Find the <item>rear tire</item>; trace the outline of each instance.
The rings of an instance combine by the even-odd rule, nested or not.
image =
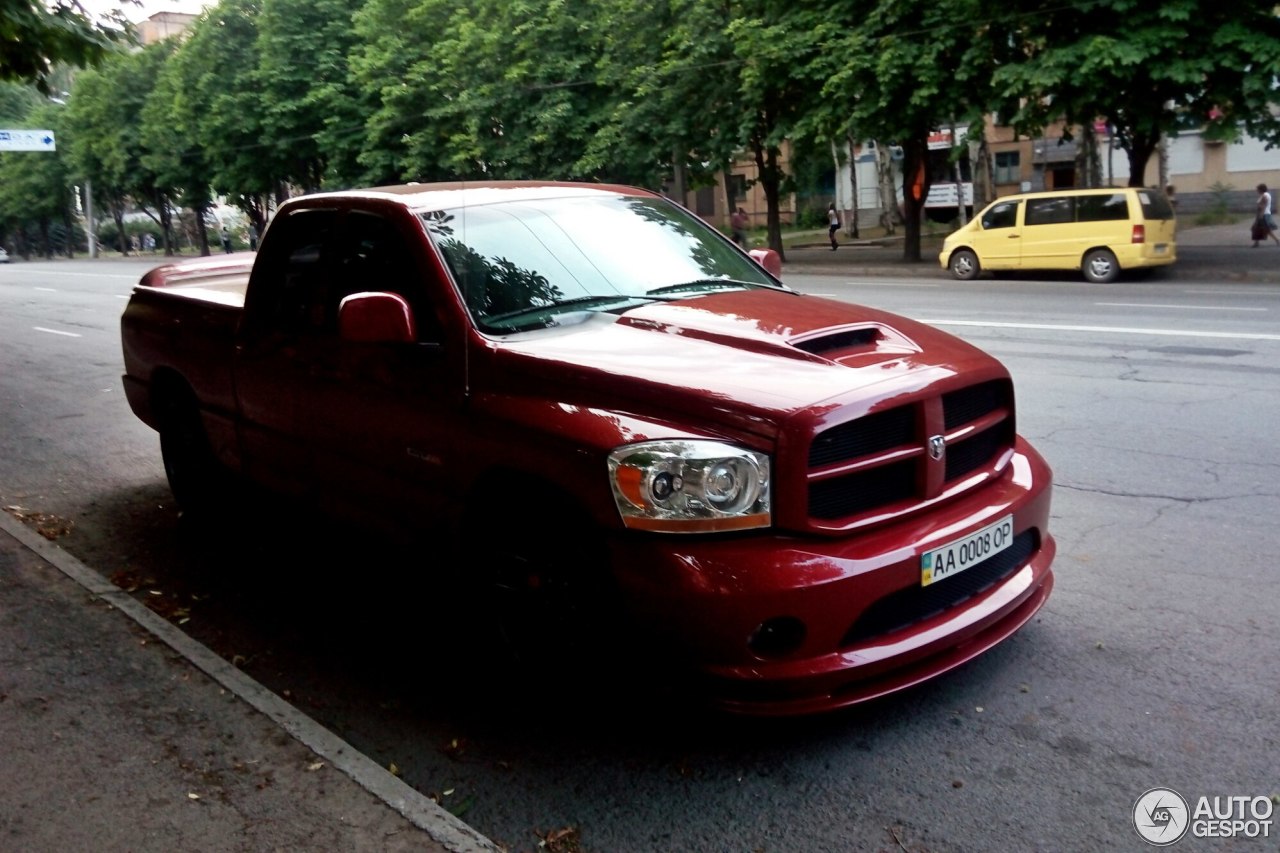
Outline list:
[[[228,486],[228,476],[217,460],[200,418],[193,394],[187,389],[167,393],[159,407],[160,439],[163,461],[170,488],[180,508],[185,512],[195,515],[208,515],[224,507]]]
[[[1090,251],[1085,255],[1082,265],[1082,273],[1087,280],[1094,283],[1109,283],[1114,281],[1119,277],[1120,267],[1114,254],[1107,249],[1096,249]]]
[[[949,261],[949,268],[954,278],[963,281],[974,280],[981,272],[981,267],[978,257],[973,251],[966,249],[960,249],[953,253]]]

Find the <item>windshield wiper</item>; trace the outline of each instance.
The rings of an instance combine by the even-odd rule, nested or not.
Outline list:
[[[482,323],[487,326],[504,325],[524,317],[536,317],[540,315],[548,315],[542,326],[550,325],[550,315],[573,309],[588,309],[616,303],[665,301],[664,297],[650,294],[613,294],[609,295],[589,295],[560,301],[545,305],[527,307],[483,318]],[[519,327],[517,322],[512,328]]]
[[[728,279],[718,279],[704,279],[664,286],[648,291],[646,295],[651,296],[662,294],[671,294],[689,292],[734,289],[751,289],[763,286],[762,285]]]

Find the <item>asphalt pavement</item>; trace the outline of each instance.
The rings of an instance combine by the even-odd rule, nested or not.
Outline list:
[[[494,843],[315,722],[40,534],[40,521],[11,506],[0,514],[0,773],[0,849],[47,852],[74,849],[150,851],[201,850],[495,851]],[[1280,246],[1252,248],[1245,225],[1181,229],[1178,264],[1161,271],[1155,280],[1280,282]],[[783,272],[876,276],[947,276],[936,260],[940,237],[923,240],[924,263],[903,262],[901,237],[862,242],[843,236],[836,252],[823,243],[789,248]]]

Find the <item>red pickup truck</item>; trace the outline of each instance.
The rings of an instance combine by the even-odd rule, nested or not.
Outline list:
[[[781,284],[776,253],[745,253],[686,210],[644,190],[604,185],[492,183],[406,186],[299,197],[281,205],[251,266],[237,258],[184,262],[151,270],[136,289],[122,318],[126,392],[135,414],[158,431],[171,490],[188,513],[216,509],[236,479],[314,500],[341,516],[447,532],[457,547],[431,571],[459,576],[487,598],[517,649],[575,636],[620,625],[656,658],[692,670],[724,709],[751,714],[794,714],[833,709],[903,689],[958,666],[1008,637],[1037,613],[1053,587],[1049,467],[1017,433],[1013,383],[999,361],[948,334],[897,315],[799,293]]]

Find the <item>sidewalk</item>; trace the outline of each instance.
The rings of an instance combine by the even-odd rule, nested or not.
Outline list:
[[[0,513],[0,753],[0,848],[27,851],[322,851],[421,851],[425,853],[497,851],[498,847],[101,577],[5,513]]]
[[[1272,244],[1253,249],[1248,238],[1248,223],[1207,226],[1178,226],[1178,261],[1169,267],[1157,268],[1150,281],[1196,280],[1201,281],[1244,281],[1280,283],[1280,249]],[[922,262],[903,261],[903,236],[900,230],[897,235],[861,241],[839,234],[840,249],[832,251],[823,233],[817,240],[788,247],[783,269],[785,277],[789,273],[844,275],[863,277],[917,277],[950,279],[950,273],[939,265],[938,258],[943,239],[942,235],[921,237]],[[1124,286],[1123,276],[1117,285]]]

